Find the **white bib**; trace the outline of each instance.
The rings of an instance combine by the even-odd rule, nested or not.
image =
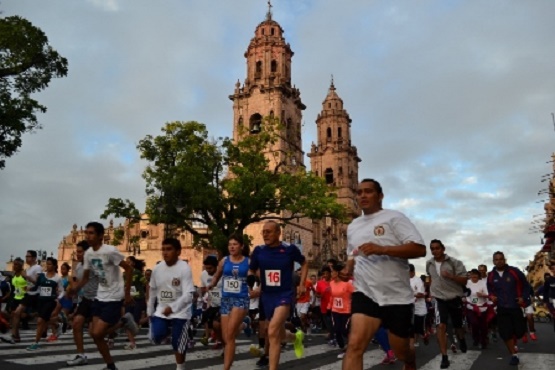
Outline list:
[[[230,278],[228,278],[223,280],[223,291],[227,293],[240,293],[241,291],[242,285],[242,281],[241,281],[237,279]]]
[[[277,287],[281,286],[281,271],[279,270],[266,270],[265,274],[265,278],[266,286],[273,286]]]
[[[342,309],[343,307],[343,302],[342,298],[333,298],[333,307],[337,309]]]
[[[159,302],[162,303],[170,303],[174,302],[177,298],[176,293],[173,291],[170,290],[166,291],[161,291],[159,294]]]
[[[51,296],[52,290],[52,288],[50,287],[40,287],[40,296],[46,297],[47,296]]]
[[[211,297],[216,299],[220,298],[220,291],[216,289],[214,289],[210,291],[210,295],[213,296]]]

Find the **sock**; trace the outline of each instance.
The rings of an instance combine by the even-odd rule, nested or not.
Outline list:
[[[442,359],[443,359],[447,360],[448,358],[448,356],[446,355],[442,355]]]
[[[263,349],[265,346],[265,338],[259,338],[258,343],[259,343],[259,347]]]
[[[115,364],[113,363],[109,363],[111,364],[107,364],[107,368],[111,370],[116,370]]]
[[[180,363],[182,364],[176,363],[176,370],[185,370],[185,363]]]

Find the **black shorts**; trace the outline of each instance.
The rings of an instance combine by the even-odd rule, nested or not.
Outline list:
[[[21,302],[22,306],[23,304],[29,311],[30,312],[37,312],[38,304],[38,295],[32,295],[26,294]]]
[[[526,332],[527,328],[527,323],[526,318],[520,308],[510,309],[498,307],[497,312],[497,324],[499,336],[505,341],[510,339],[514,337],[518,338],[522,338]]]
[[[94,300],[92,304],[92,317],[99,317],[103,321],[111,325],[115,325],[121,318],[121,310],[123,306],[123,301],[110,301],[106,302]]]
[[[9,303],[8,308],[8,312],[14,312],[21,303],[22,303],[23,299],[17,299],[13,298]]]
[[[414,315],[413,334],[418,334],[422,336],[426,335],[425,334],[425,323],[426,315]]]
[[[414,304],[380,306],[375,302],[361,292],[356,292],[352,294],[352,301],[351,314],[363,314],[367,316],[380,319],[384,328],[388,330],[395,335],[402,338],[410,338],[413,332]]]
[[[220,307],[208,307],[203,313],[201,324],[203,324],[207,323],[209,329],[213,329],[213,322],[216,321],[220,321]]]
[[[86,319],[88,319],[92,318],[92,308],[93,300],[88,299],[83,297],[82,299],[81,297],[81,301],[77,306],[75,313],[76,317],[78,315],[82,316]]]
[[[135,298],[134,300],[134,304],[132,305],[126,306],[126,313],[128,312],[132,314],[135,322],[139,323],[140,320],[143,312],[146,312],[146,303],[145,298]]]
[[[45,321],[49,321],[51,318],[52,314],[55,309],[57,304],[57,300],[41,300],[39,303],[37,313],[38,313],[38,317],[44,320]]]
[[[455,298],[450,300],[442,300],[436,298],[437,306],[437,313],[439,316],[439,324],[447,324],[450,316],[452,323],[454,329],[462,328],[463,324],[463,309],[462,300],[459,296]]]
[[[263,303],[262,299],[259,299],[259,321],[266,321],[267,319]]]

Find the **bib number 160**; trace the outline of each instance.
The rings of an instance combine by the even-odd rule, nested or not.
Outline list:
[[[267,270],[265,275],[266,277],[266,286],[280,286],[281,284],[281,271],[279,270]]]

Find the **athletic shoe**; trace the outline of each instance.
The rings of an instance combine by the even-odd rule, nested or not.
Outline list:
[[[14,344],[17,342],[14,339],[14,337],[10,335],[5,335],[7,336],[0,336],[0,341],[4,342],[5,343]]]
[[[37,343],[35,343],[31,345],[26,348],[27,351],[35,351],[40,349],[40,345]]]
[[[297,330],[295,334],[294,350],[297,358],[301,358],[304,354],[304,346],[303,342],[304,338],[304,334],[301,330]]]
[[[255,357],[260,357],[262,351],[261,350],[257,345],[253,344],[252,343],[249,349],[250,354]]]
[[[200,340],[201,343],[205,346],[207,346],[209,342],[208,338],[206,337],[202,337]]]
[[[459,347],[462,353],[466,353],[467,351],[467,344],[465,339],[460,339],[459,342]]]
[[[341,359],[345,356],[345,352],[343,351],[341,352],[337,355],[338,360],[339,359]]]
[[[450,363],[447,356],[443,356],[442,359],[440,366],[440,369],[445,369],[449,367],[450,365]]]
[[[243,321],[245,324],[244,332],[247,337],[250,337],[252,334],[251,321],[250,317],[246,316]]]
[[[195,342],[194,340],[188,340],[187,345],[187,349],[191,349],[194,348]]]
[[[46,341],[50,343],[55,342],[59,339],[58,338],[56,335],[53,334],[49,336],[46,340]]]
[[[416,347],[414,348],[419,347],[419,342],[416,342],[415,340],[414,347]]]
[[[128,343],[130,344],[126,344],[124,347],[125,350],[135,350],[136,348],[136,344],[134,343]]]
[[[129,311],[122,318],[123,319],[124,328],[130,331],[133,335],[137,335],[138,331],[139,333],[139,328],[137,324],[136,324],[132,315]]]
[[[223,348],[221,347],[223,347],[221,342],[216,342],[212,347],[213,350],[218,350]]]
[[[328,345],[332,347],[336,347],[337,346],[337,342],[333,339],[328,341]]]
[[[381,363],[381,364],[386,365],[390,365],[395,363],[396,359],[391,350],[385,355],[385,356]]]
[[[530,337],[532,341],[536,341],[537,339],[536,333],[535,332],[531,332],[530,335]]]
[[[77,354],[74,359],[66,361],[66,364],[69,366],[75,366],[84,365],[88,363],[88,360],[86,356],[85,355]]]
[[[513,355],[510,360],[509,365],[514,366],[518,366],[520,362],[518,356],[514,355]]]
[[[528,342],[528,338],[526,334],[524,334],[524,335],[521,339],[523,343],[527,343]]]
[[[453,343],[452,345],[451,343],[450,349],[451,349],[453,353],[457,353],[457,346]]]
[[[269,361],[267,357],[266,356],[262,356],[256,363],[257,368],[263,368],[268,366],[269,365]]]

